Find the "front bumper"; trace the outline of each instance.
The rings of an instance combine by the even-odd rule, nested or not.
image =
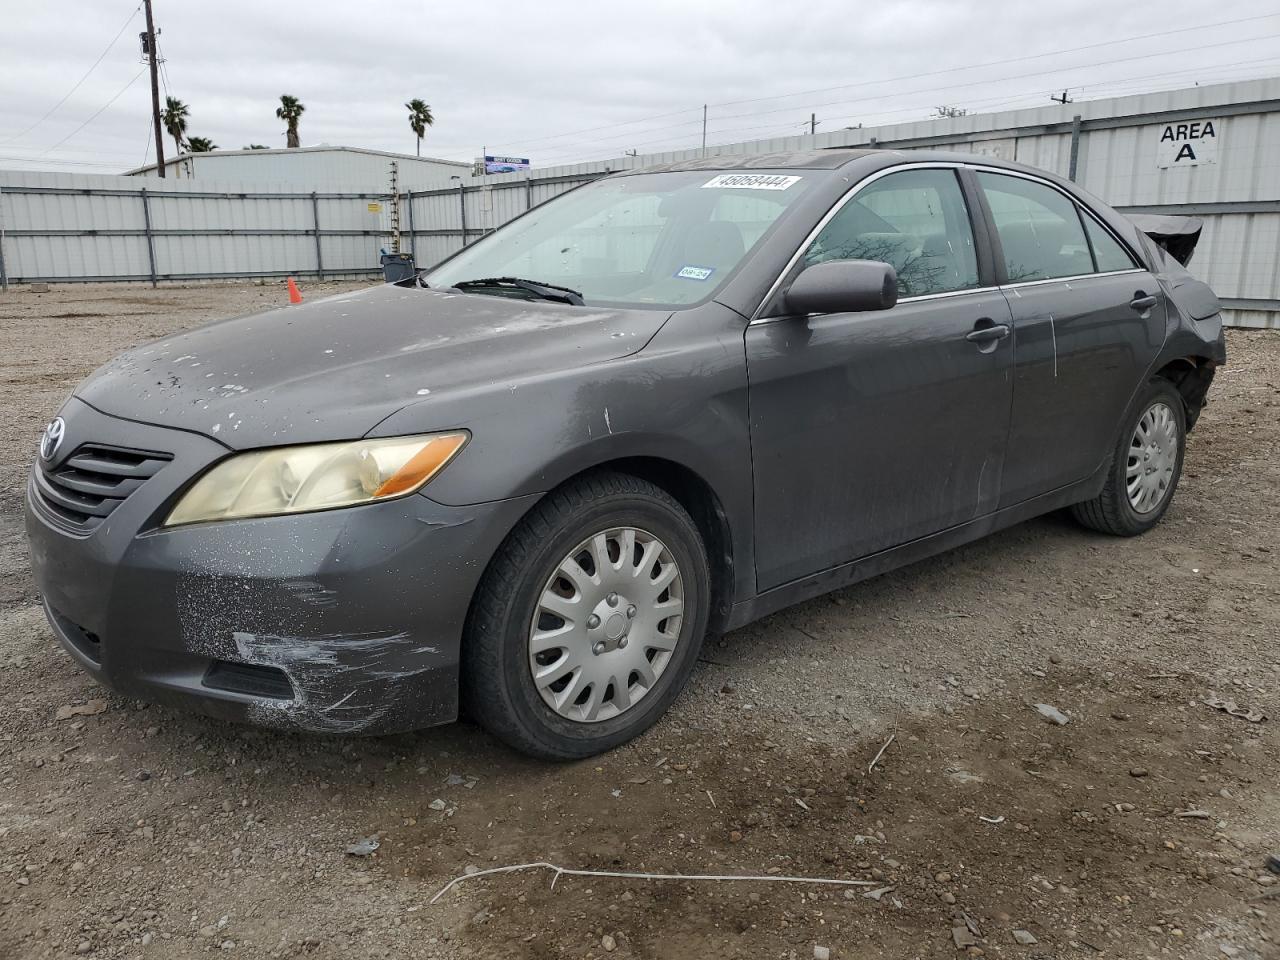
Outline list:
[[[75,659],[100,682],[124,694],[269,726],[325,732],[374,734],[409,730],[451,721],[457,715],[460,642],[470,599],[490,557],[536,496],[466,507],[443,506],[422,495],[335,511],[159,529],[158,522],[188,481],[229,451],[204,436],[112,418],[73,398],[64,410],[67,452],[84,442],[169,452],[174,457],[86,535],[72,535],[35,490],[35,467],[28,488],[26,522],[35,580],[55,634]]]

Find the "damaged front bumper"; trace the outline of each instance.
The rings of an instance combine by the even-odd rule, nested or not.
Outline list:
[[[99,681],[123,694],[274,727],[334,733],[378,734],[409,730],[451,721],[457,716],[460,643],[470,599],[491,555],[535,497],[464,507],[443,506],[420,494],[349,509],[162,529],[157,522],[184,484],[227,451],[209,438],[110,418],[73,399],[63,412],[68,452],[84,444],[164,452],[173,458],[90,531],[77,531],[40,495],[37,465],[29,482],[26,519],[34,576],[54,632],[73,657]]]

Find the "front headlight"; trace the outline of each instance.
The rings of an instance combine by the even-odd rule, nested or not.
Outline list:
[[[273,516],[343,507],[402,496],[417,491],[447,464],[464,446],[469,435],[461,431],[439,434],[305,445],[242,453],[224,460],[200,478],[171,511],[163,526],[237,518]]]

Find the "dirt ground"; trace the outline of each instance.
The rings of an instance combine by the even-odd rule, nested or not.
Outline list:
[[[517,758],[465,723],[392,739],[356,740],[282,734],[216,722],[105,694],[59,649],[46,628],[27,569],[20,503],[38,432],[81,376],[126,346],[211,319],[284,303],[281,285],[176,288],[72,287],[0,297],[0,742],[0,958],[88,957],[529,958],[838,958],[1280,958],[1280,878],[1265,867],[1280,838],[1280,334],[1237,332],[1188,454],[1182,485],[1166,522],[1141,540],[1107,539],[1051,515],[910,568],[796,607],[706,645],[702,665],[671,715],[636,743],[590,762],[554,767]],[[867,886],[586,877],[529,872],[468,879],[431,905],[439,887],[465,871],[538,861],[611,872],[789,876],[865,881]],[[1205,705],[1215,695],[1269,715],[1256,724]],[[104,712],[56,720],[57,708],[105,698]],[[347,846],[373,836],[381,845],[370,857],[348,855]],[[1041,702],[1066,713],[1065,727],[1040,718]],[[303,290],[308,297],[342,289],[330,283]]]

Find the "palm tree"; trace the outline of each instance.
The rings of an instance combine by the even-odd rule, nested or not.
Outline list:
[[[306,107],[295,97],[290,95],[282,95],[280,98],[281,106],[276,109],[276,116],[287,123],[287,147],[296,148],[300,146],[298,131],[298,122]]]
[[[189,110],[188,106],[176,98],[169,95],[166,99],[166,106],[161,115],[161,120],[167,133],[174,138],[177,154],[182,154],[182,140],[187,128],[187,119],[189,115]]]
[[[419,156],[421,142],[425,135],[426,127],[433,125],[434,121],[430,106],[421,99],[415,98],[404,105],[410,112],[408,119],[411,127],[416,136],[416,149]]]
[[[199,137],[190,137],[188,140],[188,148],[191,153],[204,152],[210,152],[219,148],[209,138]]]

